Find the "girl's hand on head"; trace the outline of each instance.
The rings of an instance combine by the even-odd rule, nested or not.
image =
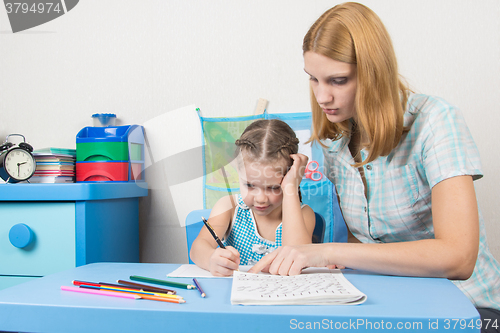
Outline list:
[[[289,171],[287,172],[282,181],[281,186],[284,191],[286,191],[288,186],[292,188],[295,194],[298,187],[303,177],[308,160],[308,156],[301,154],[291,154],[290,156],[293,160],[293,164]]]
[[[210,258],[209,266],[209,270],[212,275],[217,276],[231,276],[234,270],[237,270],[239,266],[240,258],[239,252],[232,246],[227,246],[226,249],[218,248],[213,252]]]

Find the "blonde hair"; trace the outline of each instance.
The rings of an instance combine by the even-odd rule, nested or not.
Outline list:
[[[245,157],[254,162],[266,164],[280,163],[284,167],[288,168],[292,166],[293,162],[290,154],[297,154],[299,141],[296,136],[295,132],[290,127],[287,123],[277,119],[261,119],[255,121],[246,128],[239,139],[235,143],[237,147],[235,154],[239,155],[240,152],[244,152]]]
[[[303,39],[303,52],[314,52],[328,57],[334,60],[356,65],[357,77],[357,88],[355,100],[355,105],[357,116],[357,127],[361,134],[362,144],[369,152],[367,159],[354,166],[360,166],[370,162],[381,156],[386,156],[396,147],[400,140],[404,130],[403,118],[408,89],[399,76],[396,57],[389,34],[378,16],[371,10],[365,6],[357,3],[347,2],[336,6],[325,12],[311,27]],[[344,136],[351,136],[349,120],[339,123],[329,122],[310,88],[313,119],[313,129],[310,141],[318,141],[326,138],[337,140]]]
[[[235,143],[237,147],[235,153],[238,157],[238,163],[242,163],[244,159],[249,160],[253,163],[258,163],[272,165],[276,168],[281,168],[280,173],[284,176],[292,166],[294,162],[290,155],[298,153],[298,148],[299,141],[293,129],[285,122],[278,119],[261,119],[255,121],[246,128],[239,139]],[[302,203],[302,196],[299,186],[298,191],[299,199]]]

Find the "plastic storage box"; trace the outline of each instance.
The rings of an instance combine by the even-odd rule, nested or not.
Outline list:
[[[128,125],[126,126],[90,127],[85,127],[77,134],[76,141],[76,178],[77,182],[88,181],[129,181],[144,180],[144,130],[142,126],[136,125]]]

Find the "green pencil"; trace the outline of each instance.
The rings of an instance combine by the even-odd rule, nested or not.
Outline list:
[[[133,280],[142,282],[146,282],[163,285],[173,287],[175,287],[187,289],[196,289],[196,286],[192,285],[193,284],[188,284],[176,282],[157,279],[153,278],[138,276],[132,275],[134,276],[130,276],[130,279]]]

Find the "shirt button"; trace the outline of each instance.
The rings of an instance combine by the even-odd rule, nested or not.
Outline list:
[[[367,165],[366,168],[368,170],[372,170],[372,166],[371,165]]]
[[[365,205],[364,209],[364,212],[367,212],[367,207]]]

